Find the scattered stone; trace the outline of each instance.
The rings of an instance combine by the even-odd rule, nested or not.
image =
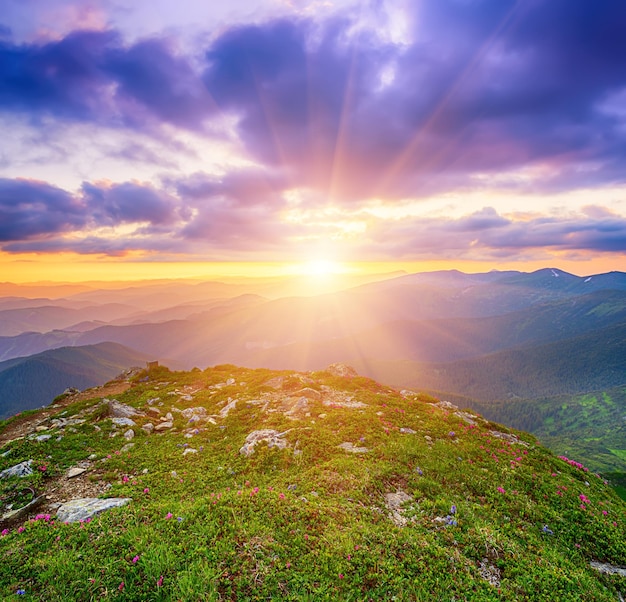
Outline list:
[[[429,445],[432,444],[432,440],[433,441],[431,437],[427,435],[424,436],[425,439]]]
[[[354,368],[345,364],[339,363],[334,363],[327,367],[326,370],[328,372],[332,375],[335,376],[351,378],[359,376]]]
[[[205,419],[207,414],[207,409],[201,406],[189,408],[182,410],[182,416],[188,420],[190,420],[194,418],[199,419]]]
[[[284,377],[280,376],[278,376],[266,381],[265,385],[275,389],[281,389],[283,385],[284,381]]]
[[[398,527],[404,527],[408,523],[408,519],[404,515],[405,510],[401,506],[408,502],[413,501],[413,497],[401,490],[396,491],[398,492],[385,494],[385,502],[386,506],[390,512],[389,517]]]
[[[170,429],[173,427],[173,422],[161,422],[161,423],[155,426],[154,429],[155,431],[160,432]]]
[[[454,413],[454,415],[460,418],[468,424],[472,425],[476,425],[476,416],[473,415],[466,412],[465,412],[458,411]]]
[[[226,385],[229,386],[234,385],[236,382],[234,378],[229,378],[228,380],[227,378]]]
[[[92,461],[97,459],[97,454],[91,454],[88,458],[88,460],[92,460]]]
[[[116,401],[116,400],[112,400],[108,402],[108,412],[111,417],[118,418],[129,418],[133,417],[141,414],[134,408],[125,404]]]
[[[133,439],[135,435],[133,429],[128,429],[123,435],[126,440],[129,441]]]
[[[229,400],[226,406],[220,410],[219,415],[220,418],[226,418],[231,410],[235,408],[237,402],[237,398],[232,400],[229,397]]]
[[[40,496],[35,498],[30,502],[24,506],[15,510],[11,510],[0,517],[0,523],[7,523],[22,518],[35,508],[41,504],[45,498],[44,496]]]
[[[123,446],[120,450],[121,453],[126,452],[133,448],[135,444],[136,443],[127,443],[127,444]]]
[[[590,566],[594,569],[604,574],[619,575],[626,578],[626,567],[614,565],[606,563],[602,563],[595,561],[591,561]]]
[[[504,433],[499,431],[494,430],[490,430],[489,433],[493,436],[508,442],[508,443],[520,445],[528,447],[527,443],[519,439],[516,435],[508,433]]]
[[[496,587],[500,587],[501,577],[501,573],[500,569],[491,563],[487,558],[483,558],[481,562],[480,561],[479,572],[481,578],[489,582],[492,586]]]
[[[298,394],[299,395],[311,400],[321,400],[322,396],[321,392],[318,391],[309,387],[306,387],[299,391]]]
[[[168,412],[165,416],[165,421],[173,422],[174,418],[171,412]]]
[[[130,426],[128,427],[136,426],[136,423],[131,419],[127,417],[114,417],[116,418],[112,418],[113,425],[114,424],[118,426]]]
[[[444,400],[445,401],[440,401],[433,405],[440,408],[441,409],[449,410],[453,410],[454,411],[459,410],[458,406],[455,405],[449,402]]]
[[[161,412],[159,408],[157,407],[149,407],[147,411],[148,413],[156,417],[159,417],[161,414]]]
[[[4,458],[11,454],[13,450],[9,449],[1,454],[0,453],[0,457]]]
[[[245,440],[244,445],[240,448],[239,453],[246,456],[251,456],[254,452],[254,447],[259,443],[265,441],[269,448],[275,447],[279,449],[284,449],[288,443],[283,438],[288,431],[281,433],[275,430],[269,429],[262,429],[254,431],[247,436]]]
[[[154,430],[155,428],[153,424],[151,423],[145,423],[141,428],[142,430],[148,434],[151,434]]]
[[[31,460],[25,461],[4,470],[0,474],[0,479],[8,478],[14,476],[23,477],[31,475],[34,472],[31,465],[33,461],[31,458]]]
[[[74,467],[73,467],[68,470],[66,476],[68,479],[76,477],[86,472],[87,470],[86,468]]]
[[[57,517],[60,522],[69,523],[84,521],[108,509],[123,506],[132,501],[131,498],[111,498],[107,499],[89,498],[82,498],[72,500],[61,505],[57,511]]]
[[[40,425],[35,428],[36,433],[37,432],[41,432],[49,430],[48,429],[48,427],[44,425]]]
[[[405,434],[416,434],[418,433],[414,430],[410,428],[406,427],[401,427],[399,430],[400,433]]]
[[[370,451],[367,447],[359,447],[355,446],[350,442],[342,442],[338,447],[348,452],[353,453],[366,453]]]
[[[400,391],[400,395],[406,398],[409,397],[415,396],[418,394],[415,392],[410,390],[404,389]]]
[[[42,442],[44,442],[52,438],[52,435],[44,434],[46,435],[40,435],[36,437],[35,436],[35,441]]]
[[[193,448],[186,448],[183,452],[183,456],[185,456],[189,454],[194,454],[198,453],[198,450]]]

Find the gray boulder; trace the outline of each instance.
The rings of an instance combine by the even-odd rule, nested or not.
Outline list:
[[[72,523],[86,520],[104,511],[112,508],[124,506],[133,500],[130,498],[111,498],[107,499],[89,498],[82,498],[72,500],[61,505],[57,511],[57,517],[59,521],[67,523]]]
[[[29,460],[20,463],[4,470],[0,474],[0,479],[8,478],[14,476],[23,477],[31,475],[33,471],[31,464],[32,464],[33,460]]]

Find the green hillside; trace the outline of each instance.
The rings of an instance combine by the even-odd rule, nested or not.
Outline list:
[[[402,394],[340,367],[313,373],[274,372],[224,366],[178,374],[161,369],[139,375],[127,392],[102,400],[102,390],[65,399],[45,417],[9,421],[0,428],[0,471],[32,459],[32,475],[0,479],[0,500],[21,505],[31,498],[26,486],[45,498],[31,516],[5,522],[0,540],[0,595],[3,599],[58,600],[503,600],[618,601],[626,592],[626,576],[601,573],[591,564],[599,562],[610,572],[626,565],[626,505],[606,482],[572,460],[558,458],[527,434],[513,431],[426,396]],[[74,497],[125,498],[131,500],[88,521],[66,524],[56,517],[57,505]],[[116,426],[111,416],[134,409],[133,424]],[[69,479],[70,468],[85,470]]]

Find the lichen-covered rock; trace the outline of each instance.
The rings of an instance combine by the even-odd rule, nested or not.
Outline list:
[[[28,460],[8,468],[0,472],[0,479],[8,478],[13,476],[22,477],[28,476],[33,473],[32,464],[33,460]]]
[[[348,452],[353,453],[366,453],[370,451],[368,448],[355,446],[350,442],[343,442],[338,447]]]
[[[402,527],[406,525],[408,521],[404,514],[403,504],[412,501],[413,497],[401,490],[396,491],[398,492],[385,494],[385,504],[390,512],[389,516],[396,526]]]
[[[173,428],[173,422],[165,421],[167,422],[162,422],[154,427],[154,431],[160,432]]]
[[[57,511],[57,517],[60,522],[71,523],[83,521],[111,508],[120,507],[125,505],[132,501],[131,498],[111,498],[107,499],[89,498],[81,498],[72,500],[61,505]]]
[[[349,378],[357,377],[358,375],[357,371],[352,367],[345,364],[339,363],[334,363],[327,367],[325,370],[334,376],[346,377]]]
[[[141,414],[135,408],[119,402],[115,400],[108,401],[108,410],[109,416],[116,418],[130,418]]]
[[[246,456],[251,456],[254,452],[254,447],[261,442],[266,442],[269,448],[275,447],[279,449],[284,449],[288,443],[283,438],[286,433],[279,433],[278,431],[270,429],[262,429],[254,431],[247,436],[245,440],[244,445],[240,448],[239,453]]]
[[[131,427],[136,425],[136,423],[131,419],[127,417],[116,417],[112,418],[113,425],[114,424],[118,426],[126,426]]]

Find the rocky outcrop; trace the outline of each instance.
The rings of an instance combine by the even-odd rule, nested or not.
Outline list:
[[[8,478],[13,476],[22,477],[30,476],[33,472],[32,465],[33,460],[29,460],[20,463],[4,470],[0,474],[0,479]]]
[[[262,429],[254,431],[247,436],[245,440],[244,445],[240,448],[239,453],[246,456],[250,456],[254,453],[254,449],[257,444],[262,442],[266,442],[269,448],[275,447],[279,449],[283,449],[288,445],[284,437],[287,432],[279,433],[278,431],[270,429]]]
[[[72,500],[61,505],[57,511],[57,517],[60,522],[71,523],[84,521],[102,512],[112,508],[124,506],[132,501],[131,498],[111,498],[107,499],[91,498],[81,498]]]
[[[334,363],[327,367],[325,371],[335,376],[350,378],[357,377],[358,375],[357,371],[353,368],[345,364],[339,363]]]

